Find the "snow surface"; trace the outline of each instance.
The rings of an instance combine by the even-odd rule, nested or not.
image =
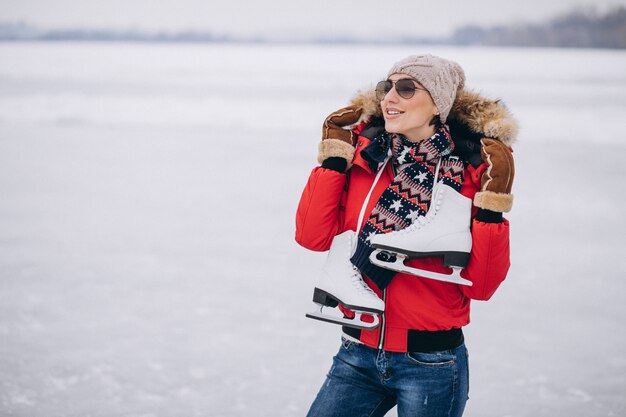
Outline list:
[[[471,388],[466,417],[626,416],[626,336],[624,331],[626,284],[626,223],[623,218],[625,165],[626,53],[622,51],[538,49],[192,45],[77,43],[0,43],[0,416],[103,416],[304,416],[340,344],[338,327],[306,319],[316,274],[325,255],[308,251],[294,243],[294,214],[300,193],[315,160],[321,122],[327,113],[345,104],[355,91],[379,81],[393,62],[411,53],[430,52],[458,60],[466,70],[469,86],[489,96],[503,98],[519,119],[522,128],[515,152],[517,173],[512,224],[512,270],[491,302],[473,302],[472,323],[465,330],[471,357]]]

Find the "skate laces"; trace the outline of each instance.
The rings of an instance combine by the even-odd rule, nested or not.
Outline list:
[[[372,289],[363,281],[362,275],[360,271],[348,258],[346,261],[351,269],[352,272],[350,278],[352,285],[358,290],[362,293],[366,293],[376,295]],[[354,248],[356,244],[356,236],[352,235],[350,238],[350,255],[352,255]]]
[[[371,294],[377,296],[374,292],[364,281],[361,273],[357,267],[356,267],[350,262],[352,269],[351,281],[354,287],[362,293]]]
[[[421,229],[429,223],[435,218],[436,214],[439,210],[443,199],[444,189],[437,187],[435,190],[434,196],[431,202],[430,208],[426,214],[421,216],[418,216],[414,222],[406,228],[396,231],[396,233],[402,234],[412,232]]]

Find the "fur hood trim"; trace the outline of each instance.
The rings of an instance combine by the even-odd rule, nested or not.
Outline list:
[[[516,140],[518,132],[518,124],[512,114],[500,99],[490,99],[470,90],[464,89],[458,93],[447,120],[447,124],[459,123],[465,126],[476,135],[499,140],[510,147]],[[382,111],[374,89],[361,90],[350,102],[364,110],[357,124],[375,117],[382,117]]]

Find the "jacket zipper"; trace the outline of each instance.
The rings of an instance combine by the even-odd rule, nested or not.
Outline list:
[[[385,329],[386,322],[385,318],[385,314],[383,311],[380,318],[381,322],[380,329],[379,341],[378,350],[382,350],[384,345]],[[384,288],[382,294],[382,299],[385,303],[386,305],[386,288]]]

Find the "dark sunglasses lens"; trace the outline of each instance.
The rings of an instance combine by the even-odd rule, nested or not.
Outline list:
[[[376,86],[376,94],[378,99],[381,100],[385,97],[386,94],[390,91],[392,87],[392,83],[389,81],[380,81]]]
[[[396,90],[399,96],[405,99],[411,98],[415,94],[416,88],[414,84],[411,80],[407,79],[401,79],[396,82]]]

